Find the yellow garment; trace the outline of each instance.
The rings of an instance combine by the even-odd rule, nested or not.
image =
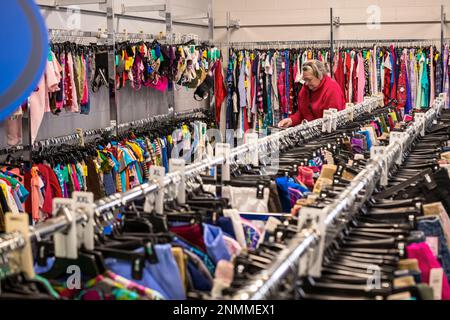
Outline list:
[[[181,248],[176,247],[171,249],[174,257],[179,269],[182,281],[185,291],[186,293],[187,291],[187,286],[186,267],[186,263],[184,255],[182,248]]]
[[[143,162],[144,160],[142,149],[135,143],[129,142],[125,143],[131,148],[137,157],[137,158],[139,162]]]

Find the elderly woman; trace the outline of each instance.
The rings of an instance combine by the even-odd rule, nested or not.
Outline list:
[[[304,120],[310,121],[323,117],[323,111],[327,109],[334,108],[342,111],[345,107],[345,99],[342,91],[338,83],[327,75],[326,69],[323,63],[317,60],[310,60],[302,66],[304,85],[299,94],[299,107],[297,112],[289,117],[280,121],[278,126],[282,128],[286,128],[291,126],[295,126],[299,124]]]

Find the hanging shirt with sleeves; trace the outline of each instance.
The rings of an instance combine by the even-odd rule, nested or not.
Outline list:
[[[337,82],[328,76],[324,76],[317,90],[311,91],[307,86],[303,86],[299,94],[299,108],[297,112],[290,117],[293,122],[293,127],[299,124],[304,120],[311,121],[323,117],[323,111],[327,109],[334,108],[338,109],[339,111],[345,109],[345,99],[341,88]]]

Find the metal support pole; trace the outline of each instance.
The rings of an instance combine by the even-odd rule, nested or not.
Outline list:
[[[209,0],[208,9],[208,14],[207,12],[208,18],[208,36],[209,44],[212,45],[214,41],[214,25],[213,6],[213,1],[211,0]]]
[[[227,48],[229,51],[230,43],[230,37],[231,39],[230,30],[230,25],[231,15],[229,11],[226,14],[226,22],[227,38]]]
[[[330,73],[332,78],[333,76],[333,71],[334,53],[334,25],[333,8],[330,8]]]
[[[208,29],[209,31],[208,38],[210,46],[212,46],[214,39],[214,27],[213,6],[213,0],[209,0],[208,9]],[[214,87],[210,87],[210,92],[208,98],[209,108],[213,115],[215,115],[216,107],[215,109],[215,104]],[[210,70],[213,66],[213,63],[210,63],[209,66]]]
[[[443,58],[445,48],[444,47],[444,37],[445,19],[444,7],[445,6],[441,5],[441,32],[440,36],[441,46],[442,66],[442,70],[445,70],[444,60],[444,56]],[[444,78],[443,76],[441,82],[442,80],[441,88],[444,88]]]
[[[110,126],[114,127],[116,135],[118,135],[118,125],[120,124],[119,113],[119,104],[116,87],[116,69],[115,46],[115,30],[114,23],[115,19],[114,6],[114,0],[108,0],[106,10],[107,23],[108,43],[108,73],[109,79],[108,79],[110,111]]]
[[[31,125],[30,102],[30,98],[28,98],[27,101],[26,109],[23,113],[22,118],[22,144],[24,148],[23,155],[23,166],[25,173],[30,173],[32,166],[32,156],[33,144],[34,142],[32,138]],[[27,190],[31,190],[31,180],[25,179],[25,186]],[[30,224],[32,224],[33,220],[31,216],[31,211],[27,213],[30,215]],[[32,197],[30,197],[30,210],[33,206],[32,201]]]
[[[168,39],[168,44],[173,44],[174,39],[173,38],[173,19],[171,9],[172,9],[171,5],[170,0],[166,0],[166,10],[165,14],[166,28],[166,39]],[[168,96],[168,113],[176,112],[175,111],[175,82],[171,80],[171,85],[169,85]]]

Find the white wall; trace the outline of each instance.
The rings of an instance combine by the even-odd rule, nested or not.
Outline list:
[[[239,19],[242,26],[248,26],[231,32],[231,42],[247,41],[330,40],[330,7],[334,9],[334,16],[339,16],[341,24],[350,23],[365,23],[361,25],[343,25],[335,29],[335,39],[351,39],[355,40],[364,39],[423,39],[440,38],[440,24],[399,24],[405,22],[415,22],[440,21],[440,5],[442,4],[447,15],[447,20],[450,20],[450,0],[305,0],[214,0],[214,11],[216,28],[215,37],[216,41],[227,42],[226,29],[226,12],[230,11],[232,19]],[[366,10],[372,5],[379,6],[381,22],[394,22],[398,24],[381,24],[380,29],[371,30],[365,24],[371,15]],[[328,24],[323,26],[279,26],[293,24]],[[450,23],[446,23],[446,35],[450,38]]]
[[[46,114],[38,135],[37,140],[74,133],[76,128],[91,129],[109,126],[109,99],[107,90],[104,88],[99,92],[91,95],[91,114],[83,115],[64,112],[58,116]],[[163,93],[150,88],[144,88],[138,93],[127,87],[119,92],[119,119],[121,123],[144,118],[153,115],[167,113],[168,107],[167,93]],[[73,15],[74,12],[63,8],[62,10],[40,9],[49,29],[71,29],[79,25],[79,29],[83,31],[98,31],[99,28],[106,29],[106,17],[98,5],[80,5],[79,9],[94,11],[98,13],[83,13],[79,15]],[[130,33],[137,33],[141,31],[145,33],[156,34],[160,32],[165,32],[165,21],[145,21],[145,19],[131,19],[117,18],[115,25],[119,33],[126,29]],[[201,12],[207,10],[208,0],[171,0],[171,4],[173,15],[197,15]],[[193,99],[193,90],[187,91],[183,89],[175,93],[175,111],[188,110],[201,107],[205,107],[205,103],[199,103]],[[174,24],[173,31],[183,34],[195,33],[203,40],[207,39],[208,33],[208,28],[179,25]],[[115,0],[116,13],[120,12],[121,4],[132,5],[140,5],[162,3],[162,0],[151,1],[145,0]],[[0,148],[6,145],[5,122],[0,124]],[[163,19],[156,13],[137,13],[132,15],[143,18]],[[53,5],[55,0],[38,0],[37,3],[41,5]],[[204,21],[195,21],[196,24]]]

